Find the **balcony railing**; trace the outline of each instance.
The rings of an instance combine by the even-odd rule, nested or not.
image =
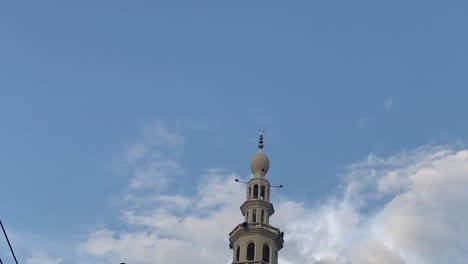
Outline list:
[[[242,261],[238,262],[234,262],[231,264],[269,264],[268,262],[262,261]]]
[[[249,223],[248,229],[249,228],[261,228],[265,230],[267,230],[273,232],[277,234],[280,234],[280,229],[263,223],[262,222],[258,222],[256,223]],[[233,229],[229,235],[231,235],[238,231],[238,230],[243,228],[242,225],[243,224],[239,224],[234,230]]]

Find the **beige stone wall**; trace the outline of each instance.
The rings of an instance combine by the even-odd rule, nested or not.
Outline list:
[[[257,235],[252,235],[248,236],[244,236],[240,237],[236,244],[234,245],[233,250],[233,263],[249,263],[253,261],[247,261],[247,245],[251,243],[251,242],[255,243],[255,257],[254,261],[261,261],[257,263],[267,263],[262,261],[263,253],[263,245],[266,244],[270,247],[270,264],[278,264],[277,259],[275,259],[275,251],[277,251],[276,244],[272,239],[264,237]],[[240,245],[240,257],[239,262],[236,262],[236,250]],[[258,262],[253,262],[256,263]]]

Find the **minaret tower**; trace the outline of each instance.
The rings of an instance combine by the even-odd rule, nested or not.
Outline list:
[[[283,238],[284,233],[269,224],[269,218],[274,212],[274,208],[270,200],[270,192],[272,187],[266,177],[269,167],[269,159],[263,151],[263,132],[258,131],[260,133],[257,153],[252,158],[250,165],[253,176],[247,183],[246,201],[242,204],[240,208],[244,217],[244,222],[236,226],[229,234],[230,245],[233,250],[233,264],[278,264],[278,252],[283,246],[284,241]]]

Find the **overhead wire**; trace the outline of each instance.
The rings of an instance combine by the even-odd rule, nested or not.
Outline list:
[[[3,231],[5,237],[9,246],[10,250],[12,254],[16,264],[18,264],[18,263],[17,259],[15,255],[12,247],[6,232],[1,220],[0,221],[0,225]],[[0,264],[2,264],[1,261],[0,259]]]

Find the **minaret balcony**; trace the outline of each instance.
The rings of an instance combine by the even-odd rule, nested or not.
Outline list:
[[[231,243],[235,241],[239,238],[243,236],[248,236],[257,235],[270,238],[276,243],[278,250],[282,248],[284,243],[283,234],[280,229],[264,223],[260,222],[250,223],[246,224],[242,223],[236,226],[229,234],[230,239]]]
[[[244,216],[245,216],[245,212],[246,212],[248,208],[253,207],[262,207],[268,210],[268,215],[269,216],[273,215],[275,211],[274,210],[273,204],[264,200],[260,199],[250,199],[252,200],[247,200],[241,205],[240,209]]]

